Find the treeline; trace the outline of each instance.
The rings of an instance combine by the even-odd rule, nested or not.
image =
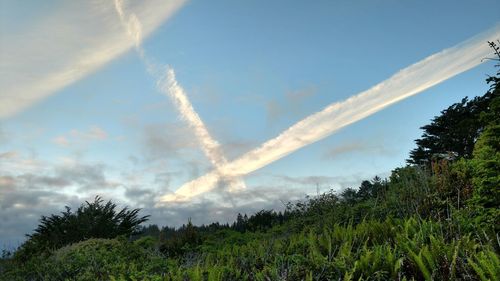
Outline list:
[[[59,214],[41,218],[40,224],[21,247],[14,253],[6,253],[0,263],[0,280],[500,280],[500,71],[486,80],[492,88],[484,95],[470,100],[466,98],[444,110],[422,129],[424,134],[416,141],[417,147],[411,151],[407,166],[394,169],[387,180],[377,177],[362,182],[359,187],[346,189],[340,192],[331,191],[296,202],[289,202],[283,211],[263,210],[251,215],[238,214],[234,223],[195,226],[189,221],[180,228],[162,227],[155,225],[141,226],[148,218],[139,216],[139,209],[117,209],[115,204],[96,198],[94,202],[87,202],[74,212],[69,209]],[[500,61],[499,46],[490,41],[491,46]]]

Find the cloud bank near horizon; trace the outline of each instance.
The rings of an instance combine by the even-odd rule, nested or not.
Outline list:
[[[36,103],[97,70],[102,66],[129,50],[134,44],[124,30],[117,15],[112,1],[94,1],[67,1],[60,5],[45,17],[30,23],[27,30],[8,30],[4,28],[0,29],[2,41],[0,45],[0,87],[2,91],[0,95],[0,119],[8,118]],[[160,0],[147,0],[138,2],[127,2],[127,9],[133,11],[137,18],[142,24],[142,36],[147,37],[182,6],[185,0],[164,1]]]
[[[303,147],[325,138],[342,128],[369,116],[399,101],[422,92],[431,87],[472,68],[482,63],[484,58],[490,54],[490,50],[486,42],[496,40],[500,35],[500,23],[491,29],[475,36],[453,47],[445,49],[401,70],[388,79],[363,92],[351,97],[344,101],[331,104],[321,111],[313,114],[290,127],[281,134],[219,169],[223,174],[235,177],[246,175],[267,165]],[[183,185],[172,194],[167,194],[159,198],[159,204],[176,201],[187,201],[194,197],[212,190],[220,183],[219,172],[212,171]]]

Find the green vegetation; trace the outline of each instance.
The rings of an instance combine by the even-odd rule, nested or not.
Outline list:
[[[487,78],[491,88],[484,96],[462,101],[449,107],[425,126],[422,138],[416,141],[418,147],[410,153],[409,166],[394,169],[388,179],[375,178],[369,181],[363,181],[358,189],[346,189],[339,193],[332,191],[294,203],[289,203],[283,213],[266,209],[249,216],[239,214],[232,225],[215,223],[197,227],[189,222],[178,229],[153,225],[139,227],[148,217],[138,217],[138,209],[115,212],[115,206],[112,202],[105,203],[99,198],[83,205],[74,214],[68,209],[61,214],[42,218],[34,234],[14,253],[5,253],[0,265],[0,280],[500,280],[500,98],[499,73],[494,77]],[[500,60],[497,44],[490,43]]]
[[[118,212],[115,211],[116,205],[110,201],[104,204],[100,197],[96,197],[94,202],[87,202],[79,207],[77,211],[73,213],[69,207],[60,215],[42,216],[39,225],[29,237],[28,241],[21,246],[16,253],[16,259],[25,261],[36,255],[43,255],[51,250],[60,248],[64,246],[91,238],[114,238],[120,235],[130,235],[138,231],[139,225],[147,220],[148,216],[142,217],[138,217],[139,209],[129,210],[126,207]]]

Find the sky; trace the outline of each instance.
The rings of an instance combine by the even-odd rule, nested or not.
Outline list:
[[[66,205],[74,207],[99,195],[151,215],[150,223],[178,226],[190,219],[196,224],[233,221],[238,213],[250,213],[263,209],[282,209],[284,203],[326,191],[358,186],[361,181],[376,176],[387,177],[392,169],[404,165],[415,139],[421,135],[420,127],[426,124],[443,109],[467,96],[483,95],[488,88],[485,79],[494,72],[493,62],[480,60],[489,55],[486,41],[500,38],[500,2],[491,0],[465,1],[360,0],[356,1],[212,1],[190,0],[28,1],[0,0],[0,247],[17,245],[35,228],[40,216],[60,212]]]

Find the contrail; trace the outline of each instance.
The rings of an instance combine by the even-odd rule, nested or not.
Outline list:
[[[123,8],[123,0],[114,0],[115,8],[119,16],[121,22],[124,26],[127,32],[128,36],[132,38],[134,43],[135,48],[141,59],[145,63],[147,70],[151,75],[156,76],[157,71],[156,70],[157,67],[148,59],[142,46],[143,35],[142,34],[142,25],[137,16],[133,13],[129,14],[128,21]]]
[[[201,146],[204,153],[216,170],[219,171],[219,168],[227,164],[227,160],[223,155],[220,149],[220,145],[217,141],[213,139],[204,123],[191,104],[184,90],[176,80],[174,70],[168,67],[163,75],[159,71],[160,67],[157,66],[149,60],[142,46],[142,29],[141,24],[137,17],[132,13],[127,19],[123,7],[123,0],[114,0],[116,10],[122,23],[126,29],[128,34],[134,41],[135,47],[140,57],[146,65],[148,71],[157,81],[157,86],[160,91],[171,98],[179,111],[182,118],[189,124]],[[219,172],[218,177],[224,180],[228,183],[230,191],[235,191],[246,187],[244,181],[238,178],[225,175]]]
[[[92,73],[135,46],[125,32],[120,32],[124,27],[116,21],[116,9],[111,1],[61,1],[60,5],[51,9],[49,13],[41,13],[39,17],[32,17],[21,25],[15,24],[8,30],[0,27],[0,120],[11,117],[34,105],[53,94]],[[147,37],[178,10],[183,6],[185,0],[141,0],[130,4],[138,18],[142,19],[142,37]],[[21,1],[12,1],[14,6],[5,7],[0,3],[1,8],[23,8]],[[5,21],[7,25],[10,20]]]
[[[203,122],[189,101],[183,89],[176,80],[174,70],[168,68],[166,77],[158,81],[159,89],[163,92],[169,94],[176,105],[182,116],[189,124],[200,143],[205,155],[220,173],[217,173],[219,177],[228,183],[229,187],[229,191],[236,191],[246,187],[243,181],[237,177],[226,175],[221,171],[219,169],[228,163],[226,159],[222,154],[220,150],[220,144],[212,138]]]
[[[184,201],[213,189],[219,180],[219,173],[235,177],[246,175],[271,163],[305,146],[322,139],[340,129],[375,113],[390,105],[423,91],[454,76],[470,69],[482,63],[482,59],[488,56],[490,51],[486,41],[492,41],[500,37],[500,23],[493,28],[453,47],[443,50],[424,59],[398,72],[388,79],[363,92],[351,97],[344,101],[331,104],[321,111],[311,115],[292,126],[276,137],[264,143],[259,147],[220,168],[218,172],[211,172],[180,187],[175,193],[162,196],[159,202]]]

